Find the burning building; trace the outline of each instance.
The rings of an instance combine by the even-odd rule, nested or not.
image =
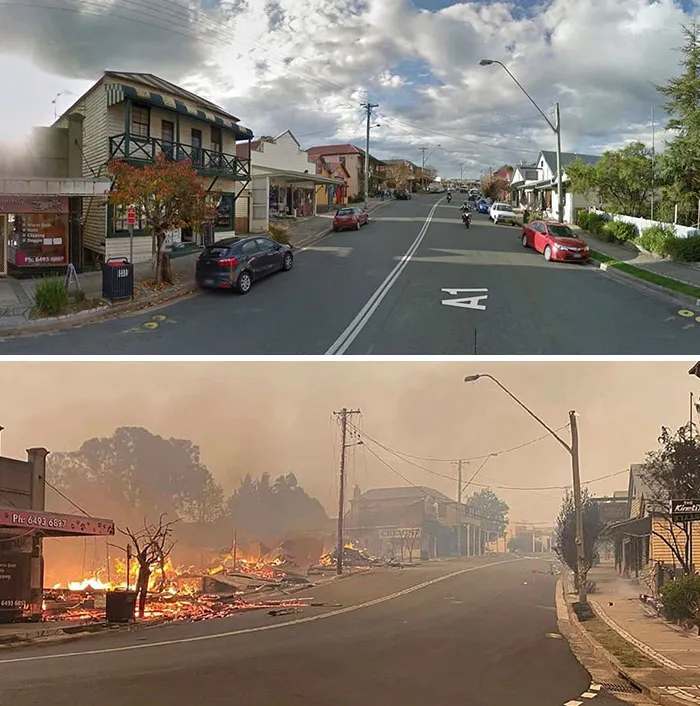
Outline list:
[[[47,512],[45,508],[46,472],[46,458],[49,452],[44,448],[32,448],[27,450],[27,461],[0,456],[0,622],[10,622],[23,619],[38,620],[42,618],[44,568],[43,551],[43,539],[51,537],[69,537],[110,536],[115,534],[114,522],[106,519]]]
[[[352,537],[358,547],[367,550],[371,555],[407,561],[430,559],[458,554],[469,556],[482,555],[485,550],[486,533],[482,532],[481,519],[465,504],[458,504],[439,491],[425,487],[373,488],[363,493],[356,487],[345,523],[347,536]]]

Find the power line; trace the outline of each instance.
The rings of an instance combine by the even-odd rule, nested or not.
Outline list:
[[[542,491],[565,490],[570,489],[570,485],[520,487],[495,484],[487,484],[470,481],[470,484],[477,487],[513,491]],[[447,480],[456,481],[457,477],[435,471],[434,470],[413,462],[400,456],[389,448],[384,446],[366,434],[362,434],[358,428],[351,424],[355,432],[364,436],[368,440],[395,455],[398,459],[427,473]],[[608,474],[583,482],[582,485],[588,485],[627,473],[629,473],[629,468]],[[366,443],[365,448],[372,451]],[[488,456],[494,456],[499,455],[494,453]],[[454,459],[450,459],[450,463],[454,463]],[[461,459],[464,461],[468,459]]]
[[[384,444],[373,437],[366,432],[362,432],[364,436],[386,450],[400,457],[438,463],[454,463],[455,458],[441,458],[421,456],[398,451]],[[493,456],[499,456],[516,451],[543,440],[552,437],[549,433],[546,434],[515,446],[480,455],[468,457],[462,457],[461,460],[466,462],[484,459]],[[570,427],[568,423],[554,430],[558,432]]]
[[[81,512],[88,517],[92,517],[91,515],[60,490],[53,485],[47,480],[45,480],[45,484],[54,491],[60,496],[72,505]]]

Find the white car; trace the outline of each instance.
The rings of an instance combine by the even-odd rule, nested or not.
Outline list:
[[[503,203],[494,203],[489,210],[489,216],[494,223],[494,224],[505,223],[509,223],[513,225],[518,225],[518,218],[510,205]]]

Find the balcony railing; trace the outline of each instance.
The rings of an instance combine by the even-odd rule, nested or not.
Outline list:
[[[241,180],[246,180],[250,178],[250,172],[247,160],[240,160],[237,156],[177,142],[171,142],[157,138],[146,138],[130,134],[123,133],[109,138],[110,150],[110,159],[121,160],[131,163],[144,164],[153,163],[159,154],[164,154],[169,161],[178,161],[189,160],[197,171],[208,174]]]

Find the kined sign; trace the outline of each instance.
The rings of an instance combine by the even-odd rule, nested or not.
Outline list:
[[[691,500],[685,499],[672,499],[670,508],[671,514],[671,518],[673,522],[681,522],[696,521],[700,520],[700,499]]]

